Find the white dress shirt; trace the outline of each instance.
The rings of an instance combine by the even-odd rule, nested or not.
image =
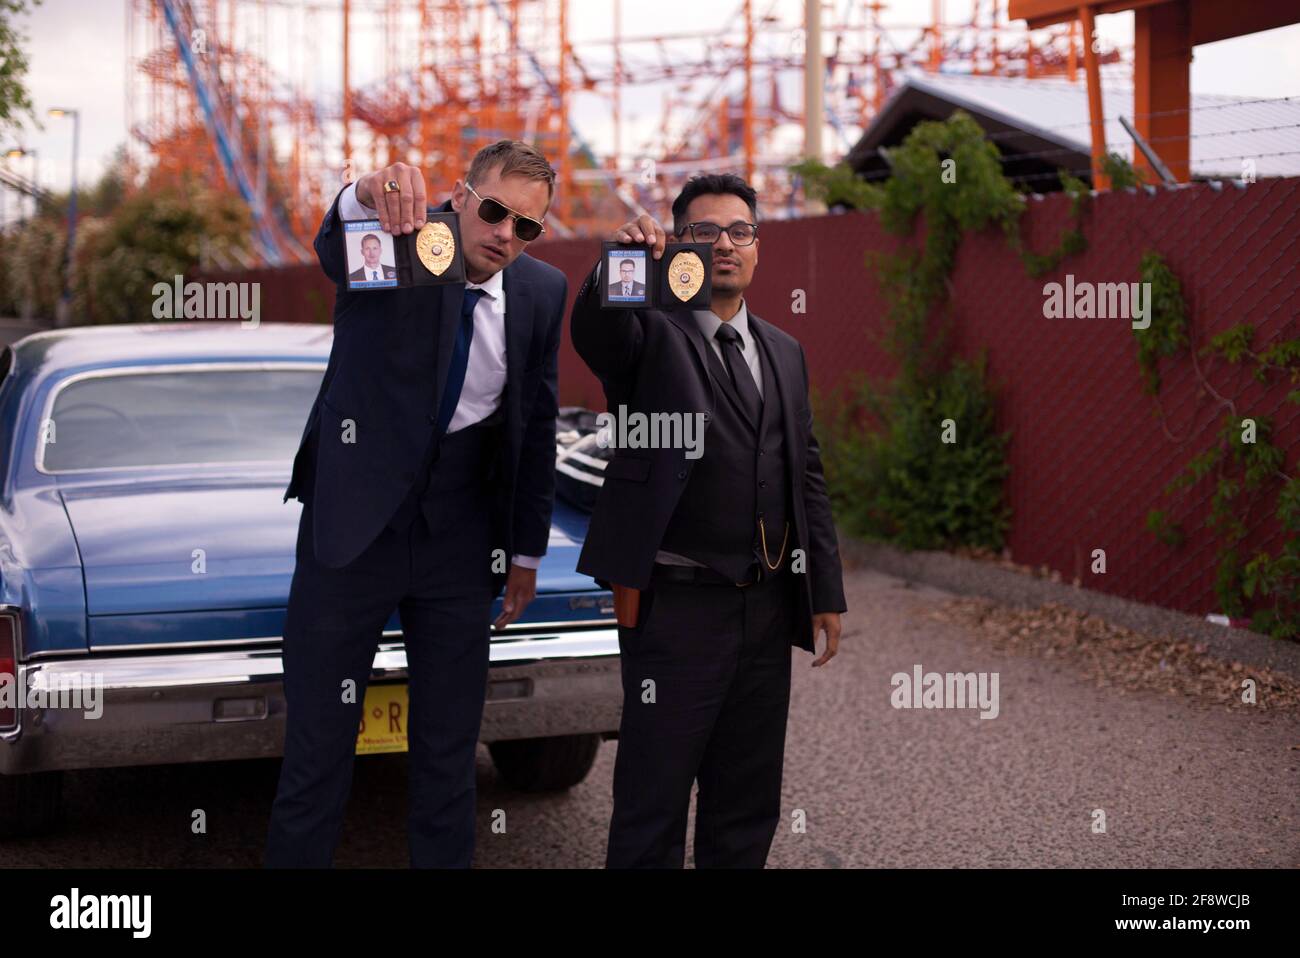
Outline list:
[[[448,434],[483,420],[497,409],[501,403],[507,378],[505,317],[506,303],[502,271],[497,271],[481,284],[466,281],[465,288],[484,290],[473,312],[473,331],[464,382],[458,402],[447,428]],[[356,195],[355,181],[343,191],[338,200],[339,217],[345,220],[374,219],[378,212],[361,203]],[[537,569],[541,557],[514,555],[513,562],[523,567]]]
[[[740,334],[742,355],[752,374],[760,396],[763,396],[762,372],[757,347],[749,328],[746,303],[742,300],[739,312],[727,323]],[[724,321],[710,310],[694,310],[693,315],[704,337],[725,367],[726,363],[722,351],[722,344],[715,336]],[[655,561],[663,564],[701,566],[699,562],[677,554],[661,550],[655,555]]]

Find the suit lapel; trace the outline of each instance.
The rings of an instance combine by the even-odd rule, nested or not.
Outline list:
[[[504,401],[506,405],[507,422],[516,422],[520,414],[520,395],[525,361],[528,355],[533,329],[533,309],[531,284],[516,278],[513,264],[504,271],[503,284],[506,305],[505,322],[507,378]]]
[[[791,398],[792,381],[793,373],[783,367],[783,357],[778,353],[766,324],[750,311],[749,316],[749,326],[759,344],[767,353],[775,382],[769,386],[765,381],[764,388],[775,388],[780,399],[783,434],[787,467],[792,481],[797,476],[794,458],[796,447],[797,426],[794,420],[794,405]]]
[[[761,411],[760,433],[767,428],[778,407],[783,409],[785,404],[781,400],[780,390],[768,384],[776,382],[775,364],[769,347],[755,335],[755,343],[764,384],[764,400]]]
[[[675,310],[663,313],[667,319],[684,332],[694,351],[698,362],[698,372],[708,388],[710,396],[710,413],[716,408],[717,402],[716,390],[714,386],[714,380],[709,371],[709,364],[706,357],[711,350],[706,343],[694,317],[688,310]]]

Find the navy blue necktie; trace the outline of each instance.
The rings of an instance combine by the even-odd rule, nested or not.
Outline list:
[[[464,291],[460,320],[455,339],[446,383],[441,400],[437,423],[437,437],[445,433],[459,400],[465,378],[473,332],[473,314],[478,301],[486,292],[481,289],[471,289],[467,287]]]

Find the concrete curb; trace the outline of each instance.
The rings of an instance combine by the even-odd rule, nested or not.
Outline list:
[[[861,541],[840,532],[841,553],[847,566],[865,567],[903,579],[966,596],[979,596],[1017,607],[1033,607],[1052,602],[1102,617],[1112,623],[1145,633],[1205,644],[1207,653],[1228,662],[1235,661],[1258,668],[1268,668],[1300,680],[1300,643],[1278,640],[1243,629],[1231,628],[1210,623],[1199,617],[1032,576],[984,562],[931,551],[907,552],[887,545]]]

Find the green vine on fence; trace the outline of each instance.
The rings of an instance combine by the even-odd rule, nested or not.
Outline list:
[[[951,357],[937,316],[946,303],[955,255],[963,233],[998,226],[1030,276],[1040,276],[1088,247],[1082,226],[1091,194],[1087,184],[1060,170],[1058,177],[1070,200],[1069,221],[1053,248],[1040,252],[1029,249],[1020,232],[1025,200],[1003,174],[997,151],[971,117],[958,110],[947,120],[918,123],[900,146],[887,152],[892,174],[882,185],[866,182],[844,163],[832,168],[812,160],[795,166],[808,194],[829,204],[877,210],[886,231],[911,236],[920,217],[926,229],[919,247],[905,246],[894,254],[867,254],[882,287],[887,310],[884,344],[899,363],[899,374],[885,389],[860,380],[831,414],[825,461],[836,512],[851,532],[916,548],[967,546],[1000,548],[1010,519],[1003,492],[1008,434],[996,432],[993,394],[982,357],[973,362]],[[1273,425],[1267,418],[1239,416],[1234,402],[1218,394],[1201,372],[1196,351],[1190,351],[1189,319],[1177,278],[1157,254],[1149,251],[1141,258],[1141,280],[1151,284],[1151,325],[1134,331],[1144,389],[1159,402],[1161,363],[1188,351],[1202,386],[1224,406],[1226,415],[1216,443],[1193,459],[1166,491],[1170,494],[1215,477],[1208,528],[1220,539],[1215,589],[1227,615],[1250,614],[1253,628],[1279,637],[1300,631],[1300,485],[1285,473],[1285,455],[1271,441]],[[1243,323],[1213,338],[1199,355],[1250,366],[1254,377],[1265,384],[1282,375],[1300,385],[1300,340],[1286,340],[1256,349],[1253,326]],[[1247,532],[1245,517],[1251,503],[1276,488],[1275,518],[1287,537],[1278,553],[1259,552],[1244,562],[1237,551]],[[1174,549],[1186,542],[1186,532],[1164,510],[1152,509],[1146,527],[1160,541]],[[1114,189],[1143,186],[1143,175],[1115,153],[1102,162]],[[961,442],[943,441],[939,423],[951,423]],[[1300,404],[1300,387],[1286,397]]]
[[[1254,380],[1269,386],[1281,379],[1300,385],[1300,339],[1282,339],[1257,350],[1255,326],[1241,322],[1214,336],[1199,350],[1193,350],[1181,283],[1159,254],[1149,250],[1141,259],[1141,281],[1151,284],[1151,322],[1147,329],[1134,329],[1138,345],[1138,364],[1148,392],[1159,400],[1160,385],[1159,362],[1187,352],[1200,387],[1224,411],[1220,429],[1211,444],[1192,458],[1164,490],[1166,497],[1212,480],[1210,511],[1204,525],[1217,540],[1215,589],[1224,613],[1235,618],[1249,617],[1252,629],[1277,637],[1300,636],[1300,480],[1287,473],[1286,452],[1273,443],[1274,424],[1268,417],[1242,414],[1236,401],[1217,390],[1201,368],[1200,358],[1217,359],[1229,365],[1248,368]],[[1276,553],[1261,549],[1244,562],[1240,550],[1248,534],[1247,518],[1267,497],[1275,495],[1273,513],[1284,540]],[[1149,510],[1146,527],[1162,542],[1176,549],[1186,538],[1182,528],[1163,510]],[[1286,401],[1300,405],[1300,388],[1289,391]]]
[[[1173,356],[1187,346],[1187,316],[1180,285],[1175,277],[1156,253],[1148,251],[1142,257],[1140,264],[1141,281],[1150,284],[1150,321],[1146,328],[1134,328],[1133,332],[1138,345],[1138,363],[1146,391],[1153,395],[1158,394],[1161,384],[1158,362],[1163,358]]]
[[[1043,253],[1037,253],[1025,247],[1019,231],[1018,220],[1014,227],[1003,224],[1008,240],[1020,257],[1030,276],[1037,277],[1054,270],[1066,257],[1082,253],[1087,249],[1087,241],[1082,229],[1082,222],[1091,194],[1090,189],[1086,183],[1064,171],[1059,171],[1058,175],[1064,192],[1070,197],[1070,225],[1063,230],[1055,247]]]
[[[856,381],[831,416],[825,458],[829,486],[840,522],[857,535],[892,541],[909,548],[937,548],[961,545],[1000,550],[1011,518],[1004,491],[1008,435],[996,430],[995,401],[983,356],[971,361],[952,356],[937,316],[946,303],[956,252],[964,233],[997,226],[1016,241],[1025,200],[1003,176],[998,154],[969,115],[959,112],[946,121],[919,123],[889,156],[892,176],[881,185],[865,182],[843,164],[831,169],[812,160],[795,167],[809,193],[829,203],[878,210],[884,228],[895,235],[910,236],[921,218],[926,226],[919,247],[905,244],[895,254],[868,253],[867,262],[880,281],[887,309],[884,345],[898,363],[899,374],[883,388],[864,380]]]
[[[809,194],[829,204],[879,211],[883,228],[896,235],[911,236],[922,219],[926,228],[918,246],[905,245],[896,253],[868,253],[867,261],[880,281],[886,306],[883,344],[898,363],[899,375],[882,389],[863,379],[853,384],[831,414],[825,459],[829,485],[840,521],[853,533],[914,548],[965,546],[994,550],[1002,548],[1011,516],[1004,495],[1009,434],[997,432],[994,396],[983,355],[970,361],[950,355],[943,319],[956,252],[964,234],[998,227],[1031,276],[1042,275],[1087,247],[1082,225],[1091,194],[1087,184],[1061,170],[1058,175],[1070,202],[1068,221],[1052,249],[1033,251],[1020,232],[1026,199],[1003,174],[1000,155],[976,122],[962,110],[945,120],[917,123],[901,145],[887,152],[891,176],[882,184],[868,183],[844,163],[832,168],[811,160],[794,167]]]

